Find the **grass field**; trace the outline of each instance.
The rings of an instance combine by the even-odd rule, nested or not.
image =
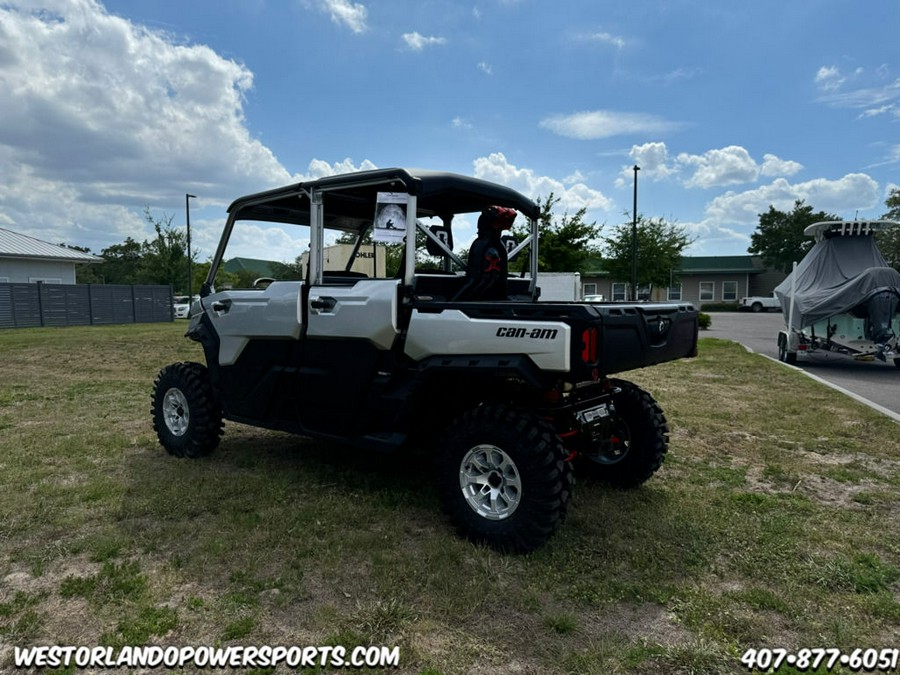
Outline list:
[[[150,425],[150,389],[157,369],[174,360],[203,360],[198,346],[181,337],[185,324],[0,331],[0,672],[10,672],[12,647],[39,644],[112,645],[398,645],[401,673],[746,673],[739,656],[749,647],[826,648],[900,647],[900,445],[896,423],[782,366],[723,341],[702,339],[699,357],[627,374],[657,396],[672,426],[670,455],[660,472],[641,489],[626,492],[580,482],[566,524],[545,548],[529,556],[504,555],[460,540],[441,514],[428,460],[420,456],[369,456],[336,446],[229,423],[220,448],[206,460],[174,460],[158,446]]]

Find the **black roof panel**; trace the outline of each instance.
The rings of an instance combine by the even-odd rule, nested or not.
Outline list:
[[[484,180],[452,173],[413,169],[389,168],[330,176],[240,197],[229,206],[228,212],[240,211],[238,218],[282,222],[308,222],[308,193],[316,189],[324,193],[325,211],[331,216],[358,218],[372,218],[371,208],[379,191],[405,192],[417,195],[417,216],[479,212],[492,204],[514,208],[529,218],[538,218],[539,208],[536,203],[513,189]]]

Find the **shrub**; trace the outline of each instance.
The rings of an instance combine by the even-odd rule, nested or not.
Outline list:
[[[699,326],[701,330],[708,330],[711,324],[711,319],[710,315],[702,312],[698,316]]]

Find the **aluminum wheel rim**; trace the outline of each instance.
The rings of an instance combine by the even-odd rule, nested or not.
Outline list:
[[[186,398],[181,390],[177,388],[170,388],[164,395],[162,410],[165,423],[168,430],[175,436],[181,436],[185,434],[189,426],[190,418],[188,403]]]
[[[483,444],[474,447],[467,452],[460,463],[459,483],[464,498],[469,507],[479,515],[489,520],[502,520],[512,515],[521,502],[523,493],[521,479],[515,463],[503,450],[493,445]]]

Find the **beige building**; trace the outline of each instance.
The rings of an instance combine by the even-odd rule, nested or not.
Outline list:
[[[652,289],[649,299],[656,301],[685,301],[700,305],[716,303],[737,303],[741,297],[756,295],[770,295],[775,287],[785,278],[785,274],[765,267],[758,256],[739,256],[683,257],[681,269],[673,270],[670,287]],[[582,277],[582,290],[585,295],[602,294],[607,300],[622,301],[632,299],[628,282],[611,279],[600,270],[586,272]]]

